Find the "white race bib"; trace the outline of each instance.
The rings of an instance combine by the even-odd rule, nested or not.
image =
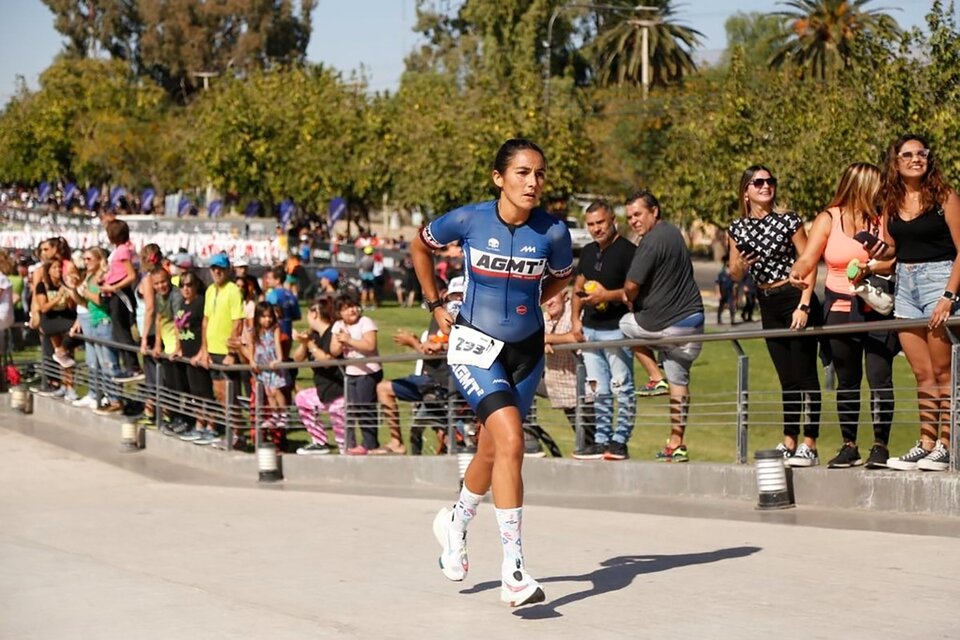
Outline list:
[[[489,369],[503,348],[504,342],[491,337],[479,331],[463,325],[454,325],[451,330],[448,343],[447,362],[451,365],[463,364],[478,367],[484,369]]]

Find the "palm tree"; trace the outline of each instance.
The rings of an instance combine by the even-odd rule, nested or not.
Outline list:
[[[644,4],[660,8],[655,12],[636,12],[634,0],[615,0],[608,5],[623,5],[623,10],[597,9],[594,14],[596,36],[583,48],[591,60],[600,85],[640,84],[642,68],[642,30],[648,28],[649,45],[650,80],[653,85],[663,85],[680,80],[696,70],[697,66],[692,56],[693,49],[699,45],[703,33],[675,21],[676,7],[672,0],[649,0]]]
[[[793,9],[771,14],[784,19],[784,30],[775,38],[776,50],[769,62],[770,67],[778,68],[788,63],[799,67],[802,75],[810,74],[821,80],[840,69],[849,69],[854,63],[854,50],[857,39],[864,36],[893,37],[900,34],[900,29],[896,21],[882,9],[863,9],[872,0],[792,0],[781,3]]]

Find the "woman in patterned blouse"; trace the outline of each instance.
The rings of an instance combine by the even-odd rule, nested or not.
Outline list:
[[[816,276],[816,269],[807,276],[807,288],[802,290],[789,285],[789,275],[794,262],[806,246],[807,238],[802,219],[796,213],[779,209],[776,204],[777,180],[769,169],[759,164],[747,168],[741,179],[738,194],[741,217],[731,223],[728,231],[730,273],[735,280],[740,280],[748,270],[755,281],[763,328],[803,330],[811,318],[820,318],[820,305],[813,292]],[[783,442],[777,447],[783,454],[789,466],[813,466],[819,463],[816,440],[819,436],[821,397],[817,366],[817,341],[814,337],[767,338],[766,344],[781,384],[783,408]],[[807,414],[802,443],[798,443],[804,408]]]

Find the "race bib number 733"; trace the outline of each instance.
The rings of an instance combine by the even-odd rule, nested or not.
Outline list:
[[[503,342],[474,329],[461,325],[454,325],[451,330],[448,346],[447,359],[448,364],[453,365],[462,364],[487,369],[493,364],[503,347]]]

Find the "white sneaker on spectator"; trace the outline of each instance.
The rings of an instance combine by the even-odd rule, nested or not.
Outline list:
[[[97,408],[98,404],[96,398],[90,395],[85,395],[84,397],[77,400],[71,404],[76,407],[87,408]]]
[[[950,458],[950,454],[948,449],[942,442],[938,441],[934,449],[925,457],[917,462],[916,467],[921,470],[928,471],[945,471],[949,468]]]
[[[297,449],[295,454],[302,455],[325,455],[330,453],[330,450],[327,444],[323,443],[313,442]]]
[[[922,443],[918,440],[913,447],[905,454],[897,458],[890,458],[887,462],[887,467],[891,469],[900,470],[916,470],[918,462],[928,456],[932,452],[926,450],[922,447]]]
[[[67,393],[67,387],[61,386],[48,395],[51,397],[58,398],[64,398]]]
[[[75,389],[71,387],[66,392],[63,397],[65,401],[72,403],[78,400],[78,395],[75,390]]]
[[[76,364],[75,360],[65,353],[54,353],[52,357],[59,365],[65,369],[68,369],[75,366]]]
[[[790,457],[785,459],[786,466],[793,467],[810,467],[819,465],[819,458],[816,450],[801,442],[794,454]]]

